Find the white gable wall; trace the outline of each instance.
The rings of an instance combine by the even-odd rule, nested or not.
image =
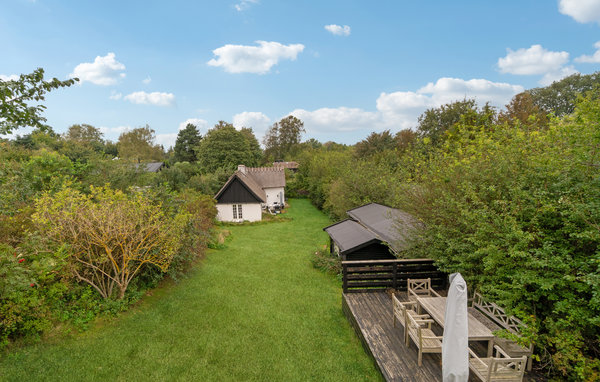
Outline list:
[[[283,204],[285,201],[284,187],[275,187],[273,188],[264,188],[264,190],[266,194],[266,204],[267,206],[271,206],[276,202]]]
[[[251,222],[256,221],[260,221],[262,217],[262,211],[260,203],[236,203],[235,202],[236,206],[242,205],[242,219],[233,219],[233,203],[217,203],[217,220],[221,221],[232,222],[250,221]]]

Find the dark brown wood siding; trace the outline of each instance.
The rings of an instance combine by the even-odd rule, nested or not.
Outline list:
[[[352,252],[345,254],[344,260],[352,261],[359,260],[373,260],[394,259],[396,258],[390,251],[388,247],[380,243],[374,243],[369,245]]]
[[[219,203],[260,203],[261,201],[253,195],[237,177],[236,177],[223,192],[220,196],[217,201]]]

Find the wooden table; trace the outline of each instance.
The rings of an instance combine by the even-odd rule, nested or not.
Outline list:
[[[494,336],[491,330],[479,321],[470,313],[468,313],[468,341],[487,341],[488,343],[487,357],[492,357]],[[431,317],[434,321],[444,328],[445,319],[446,297],[419,297],[417,300],[420,309],[425,310]]]

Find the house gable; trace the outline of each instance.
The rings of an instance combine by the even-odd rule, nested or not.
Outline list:
[[[258,195],[236,174],[234,174],[223,187],[215,197],[218,203],[224,204],[231,203],[263,203],[265,202],[262,197]]]

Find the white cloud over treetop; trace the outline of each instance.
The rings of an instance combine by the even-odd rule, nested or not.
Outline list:
[[[0,80],[5,81],[15,81],[19,79],[20,77],[20,76],[15,74],[9,75],[4,75],[0,74]]]
[[[137,91],[123,97],[123,99],[127,100],[135,104],[146,104],[158,106],[171,106],[175,103],[175,98],[174,94],[170,93],[158,92],[153,92],[149,93],[142,91]]]
[[[368,111],[358,108],[339,107],[335,108],[322,108],[312,111],[297,109],[290,113],[305,122],[305,127],[309,133],[319,139],[332,140],[344,142],[343,134],[350,131],[361,132],[365,135],[373,131],[381,131],[387,129],[394,131],[415,127],[419,116],[427,109],[467,98],[475,98],[480,105],[489,102],[494,106],[501,107],[508,103],[514,95],[524,91],[523,86],[496,82],[483,79],[475,79],[467,80],[446,77],[430,83],[415,91],[402,91],[380,94],[376,101],[376,111]]]
[[[73,71],[69,76],[72,78],[79,77],[80,83],[89,82],[97,85],[101,85],[105,86],[109,85],[113,85],[117,83],[118,79],[125,77],[125,73],[122,72],[126,69],[125,65],[119,62],[115,58],[115,53],[110,52],[105,56],[97,56],[93,63],[82,63],[76,66]]]
[[[334,24],[329,24],[331,25],[326,25],[324,28],[331,33],[335,35],[344,36],[349,36],[351,32],[351,28],[347,25],[342,26]]]
[[[259,46],[254,46],[236,45],[228,44],[213,50],[213,54],[218,57],[208,61],[208,65],[218,67],[223,67],[226,72],[233,73],[248,73],[265,74],[275,65],[281,60],[296,60],[298,54],[304,50],[304,45],[300,44],[296,44],[284,45],[278,42],[256,41]]]
[[[254,132],[262,133],[266,132],[271,122],[270,118],[261,112],[250,112],[244,111],[233,116],[233,120],[232,124],[239,129],[243,127],[253,128]]]
[[[560,0],[559,5],[559,9],[560,13],[570,16],[578,22],[582,23],[595,22],[600,23],[600,1],[594,0]]]
[[[189,118],[179,124],[179,130],[182,130],[189,124],[195,125],[198,129],[199,130],[204,129],[208,129],[209,125],[208,121],[198,118]]]
[[[587,55],[583,55],[578,57],[574,60],[575,62],[584,63],[600,63],[600,41],[599,41],[594,44],[595,49],[597,50],[591,56]]]

